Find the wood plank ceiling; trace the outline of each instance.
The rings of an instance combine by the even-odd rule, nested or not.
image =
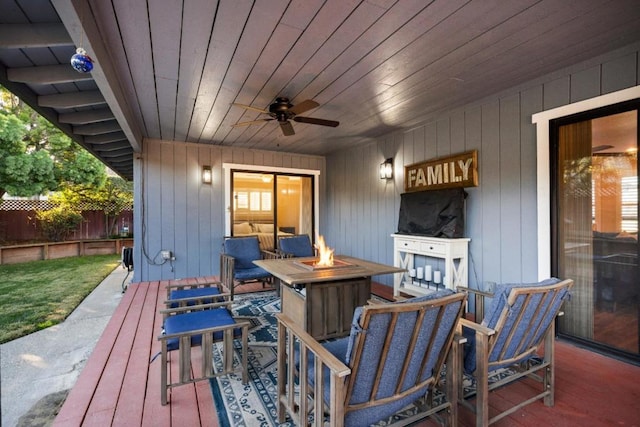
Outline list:
[[[297,0],[0,0],[0,82],[24,99],[125,178],[132,178],[132,154],[141,150],[143,138],[149,138],[322,155],[364,142],[394,130],[409,129],[445,110],[460,106],[640,40],[640,6],[637,0],[487,0],[477,1],[455,0]],[[277,96],[288,97],[294,105],[311,98],[321,105],[300,115],[341,122],[337,128],[292,122],[295,135],[284,136],[277,121],[262,121],[250,126],[232,127],[235,123],[271,118],[256,110],[237,107],[234,102],[266,110]],[[92,74],[78,74],[67,64],[77,45],[84,47],[96,63]]]

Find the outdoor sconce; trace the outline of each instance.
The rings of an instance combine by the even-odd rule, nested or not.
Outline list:
[[[212,173],[211,166],[206,166],[206,165],[202,167],[202,183],[205,184],[211,184],[212,182]]]
[[[389,179],[393,178],[393,159],[391,158],[387,158],[384,162],[380,164],[379,172],[380,174],[380,179]]]

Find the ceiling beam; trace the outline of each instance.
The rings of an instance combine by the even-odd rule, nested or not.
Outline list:
[[[77,112],[67,113],[60,114],[58,120],[63,123],[69,123],[75,125],[79,125],[104,121],[111,120],[115,118],[113,114],[110,109],[106,108],[91,110]]]
[[[84,140],[87,144],[91,144],[93,145],[97,144],[101,144],[120,141],[123,140],[127,140],[126,135],[121,131],[113,132],[96,135],[88,136],[85,137]]]
[[[115,69],[108,50],[105,45],[92,12],[91,7],[87,7],[87,0],[50,0],[72,39],[77,44],[81,43],[83,47],[94,60],[94,67],[91,73],[95,82],[103,95],[135,152],[141,152],[143,135],[142,131],[129,104],[125,100],[127,99],[120,83],[118,74]]]
[[[105,104],[106,102],[101,92],[97,90],[95,91],[89,91],[47,95],[38,96],[37,102],[40,107],[48,107],[57,109],[76,108],[98,105]]]
[[[62,64],[58,65],[53,65],[11,68],[7,68],[7,77],[9,81],[31,84],[52,84],[71,83],[79,81],[89,81],[93,79],[90,73],[80,73],[76,71],[68,64]]]
[[[0,48],[11,49],[20,49],[50,47],[73,45],[73,41],[62,24],[63,23],[50,23],[48,24],[0,24]]]
[[[119,141],[110,143],[100,144],[94,144],[92,147],[94,151],[99,152],[106,152],[119,150],[127,148],[131,151],[131,147],[127,140]]]
[[[73,132],[80,135],[96,135],[115,132],[121,129],[117,121],[112,119],[111,121],[94,123],[83,125],[73,127]]]
[[[119,157],[132,156],[133,152],[131,147],[129,146],[128,148],[124,149],[109,151],[101,152],[101,156],[105,159],[117,158]]]

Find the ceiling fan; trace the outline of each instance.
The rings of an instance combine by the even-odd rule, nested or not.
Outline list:
[[[311,124],[334,127],[338,126],[340,122],[316,118],[299,116],[300,114],[319,106],[318,102],[311,100],[305,100],[295,105],[291,104],[288,98],[284,97],[279,97],[269,106],[268,110],[246,105],[234,103],[232,105],[269,115],[272,118],[267,118],[237,123],[231,126],[236,127],[246,126],[263,123],[269,121],[277,120],[284,135],[289,136],[296,134],[289,120],[297,122]]]

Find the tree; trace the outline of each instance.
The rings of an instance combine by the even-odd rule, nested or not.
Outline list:
[[[16,196],[30,196],[57,190],[69,185],[92,185],[101,186],[106,181],[106,168],[102,163],[49,122],[5,89],[0,86],[0,198],[6,192]]]
[[[101,210],[105,216],[105,236],[114,235],[118,233],[117,224],[117,219],[122,212],[133,203],[132,183],[125,180],[119,177],[113,176],[107,178],[104,184],[100,186],[88,185],[69,185],[63,190],[52,196],[50,200],[80,211],[80,207],[84,205],[89,205],[97,210]]]

